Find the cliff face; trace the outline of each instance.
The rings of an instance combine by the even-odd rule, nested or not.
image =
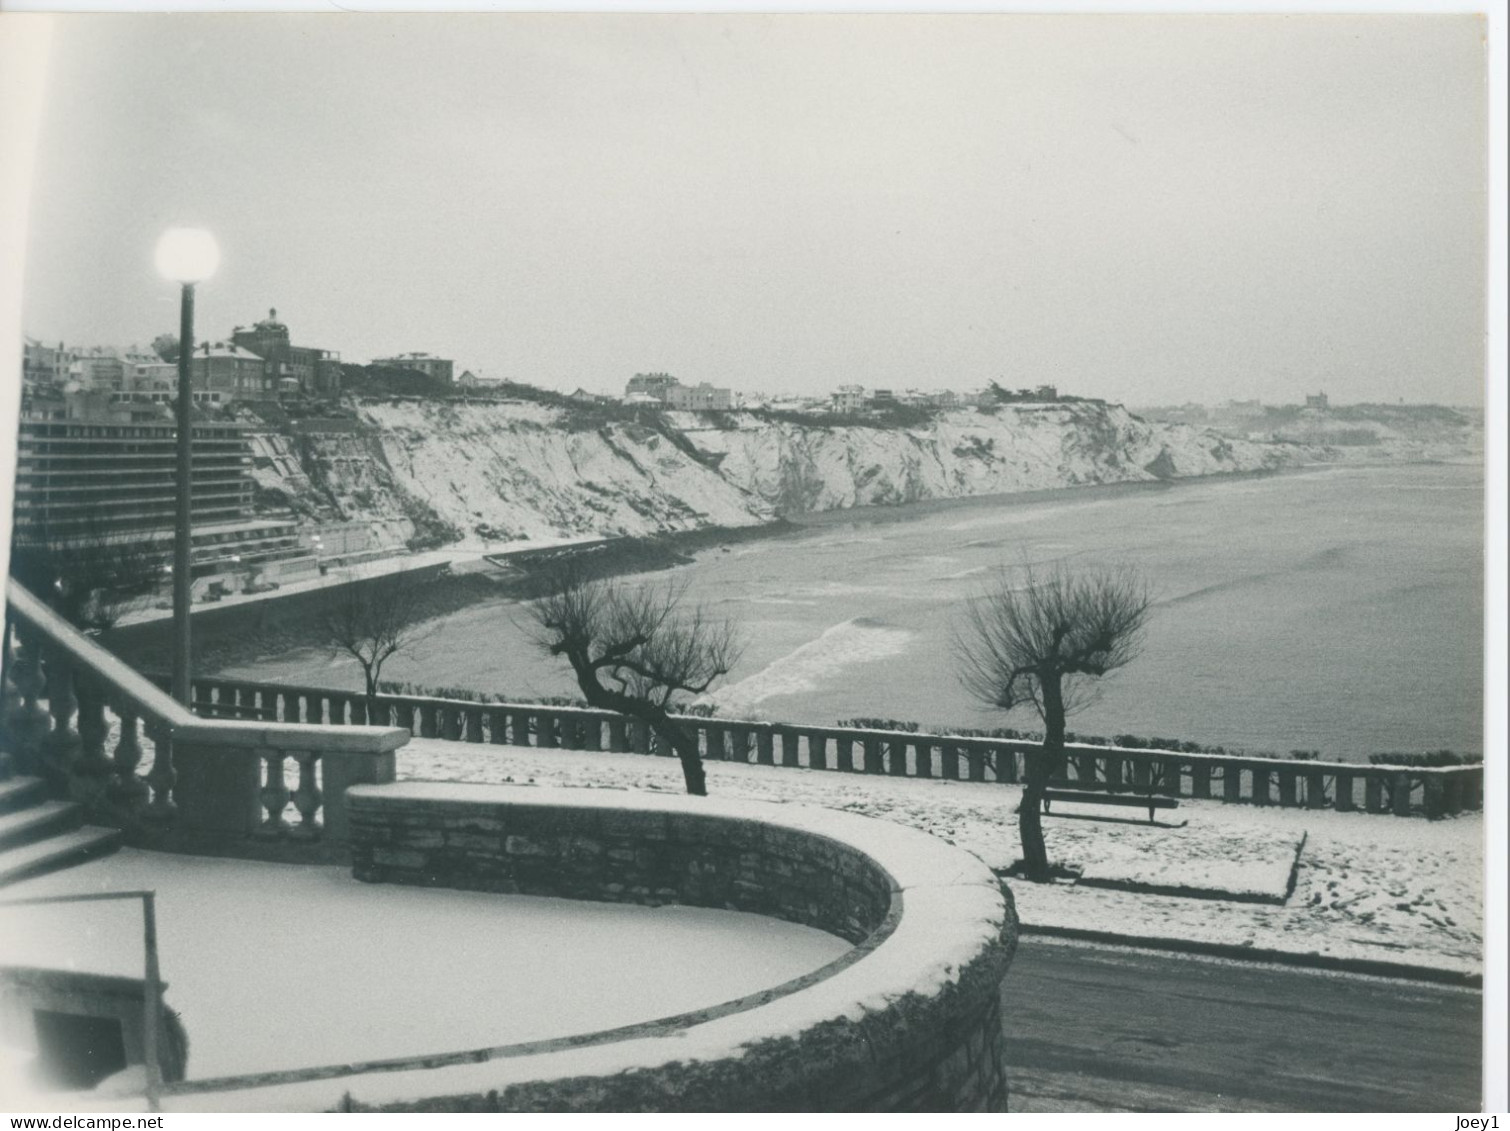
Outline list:
[[[853,426],[819,427],[758,419],[748,415],[723,417],[733,427],[717,428],[694,414],[672,414],[672,421],[697,448],[716,460],[722,477],[761,498],[782,514],[1092,484],[1196,476],[1269,469],[1296,461],[1294,453],[1275,446],[1230,439],[1182,425],[1151,425],[1138,420],[1120,406],[1089,403],[1002,405],[993,416],[971,411],[939,415],[926,428],[901,430]]]
[[[429,542],[480,545],[578,535],[639,535],[714,526],[748,526],[810,511],[1069,486],[1262,470],[1297,460],[1293,449],[1230,439],[1181,425],[1148,425],[1117,406],[1094,404],[1005,405],[991,415],[971,411],[944,414],[921,428],[822,426],[741,415],[670,414],[662,425],[604,418],[586,419],[570,410],[533,403],[369,398],[356,401],[356,426],[323,432],[313,425],[292,436],[268,434],[255,441],[258,485],[272,498],[282,493],[313,519],[368,521]]]

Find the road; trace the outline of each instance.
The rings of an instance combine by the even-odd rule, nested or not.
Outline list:
[[[1012,1111],[1429,1112],[1480,1110],[1481,992],[1414,982],[1024,937],[1001,991]]]

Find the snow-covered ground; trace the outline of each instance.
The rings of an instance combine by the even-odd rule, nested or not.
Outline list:
[[[358,882],[346,867],[258,863],[123,849],[116,855],[9,887],[6,898],[155,888],[165,1001],[180,1013],[190,1038],[190,1079],[485,1047],[596,1031],[707,1007],[782,984],[825,965],[849,950],[849,943],[816,929],[752,914],[674,906],[656,908]],[[125,901],[0,908],[0,965],[57,967],[140,978],[144,961],[140,903]]]
[[[1049,815],[1044,822],[1051,859],[1085,868],[1085,875],[1159,886],[1216,889],[1240,894],[1281,890],[1303,836],[1295,890],[1282,905],[1145,893],[1067,884],[1010,883],[1020,916],[1028,925],[1089,929],[1147,938],[1170,938],[1476,972],[1482,967],[1483,823],[1479,813],[1442,821],[1354,813],[1253,807],[1182,799],[1178,810],[1162,812],[1159,825]],[[823,805],[910,825],[974,852],[993,868],[1005,869],[1018,858],[1015,809],[1021,790],[1006,785],[897,778],[708,762],[710,795]],[[682,791],[680,765],[672,758],[467,744],[414,738],[400,754],[400,775],[405,778]]]

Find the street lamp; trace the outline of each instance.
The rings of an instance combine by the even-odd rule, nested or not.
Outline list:
[[[155,259],[158,271],[166,278],[181,284],[181,308],[176,415],[177,434],[176,501],[173,583],[173,609],[174,631],[172,694],[185,707],[191,706],[190,674],[191,628],[191,569],[190,565],[192,436],[191,431],[191,366],[194,342],[193,317],[195,285],[213,275],[219,261],[219,252],[213,237],[205,230],[176,227],[165,232],[158,242]]]

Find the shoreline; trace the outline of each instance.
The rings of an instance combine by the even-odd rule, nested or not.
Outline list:
[[[1159,479],[1079,484],[1012,492],[1002,492],[920,500],[899,504],[873,504],[788,516],[787,521],[801,528],[813,528],[853,521],[874,524],[893,522],[979,506],[1011,506],[1076,499],[1093,500],[1125,494],[1155,493],[1215,482],[1241,482],[1330,471],[1339,465],[1330,462],[1289,467]]]
[[[592,573],[602,578],[647,574],[697,563],[711,552],[753,542],[793,540],[842,526],[875,527],[912,521],[943,513],[1135,497],[1207,484],[1245,483],[1273,478],[1323,474],[1341,467],[1361,468],[1363,464],[1326,462],[1212,475],[1077,485],[838,509],[780,518],[771,522],[739,527],[710,526],[646,536],[622,536],[597,543],[603,548],[588,559]],[[278,653],[320,646],[306,603],[289,596],[195,611],[197,667],[207,674],[252,666]],[[425,622],[461,612],[529,600],[538,592],[539,574],[522,565],[513,572],[442,572],[430,587],[417,619]],[[147,670],[167,669],[170,652],[166,620],[150,624],[116,626],[101,641],[131,664]],[[1377,468],[1406,466],[1382,462]]]

